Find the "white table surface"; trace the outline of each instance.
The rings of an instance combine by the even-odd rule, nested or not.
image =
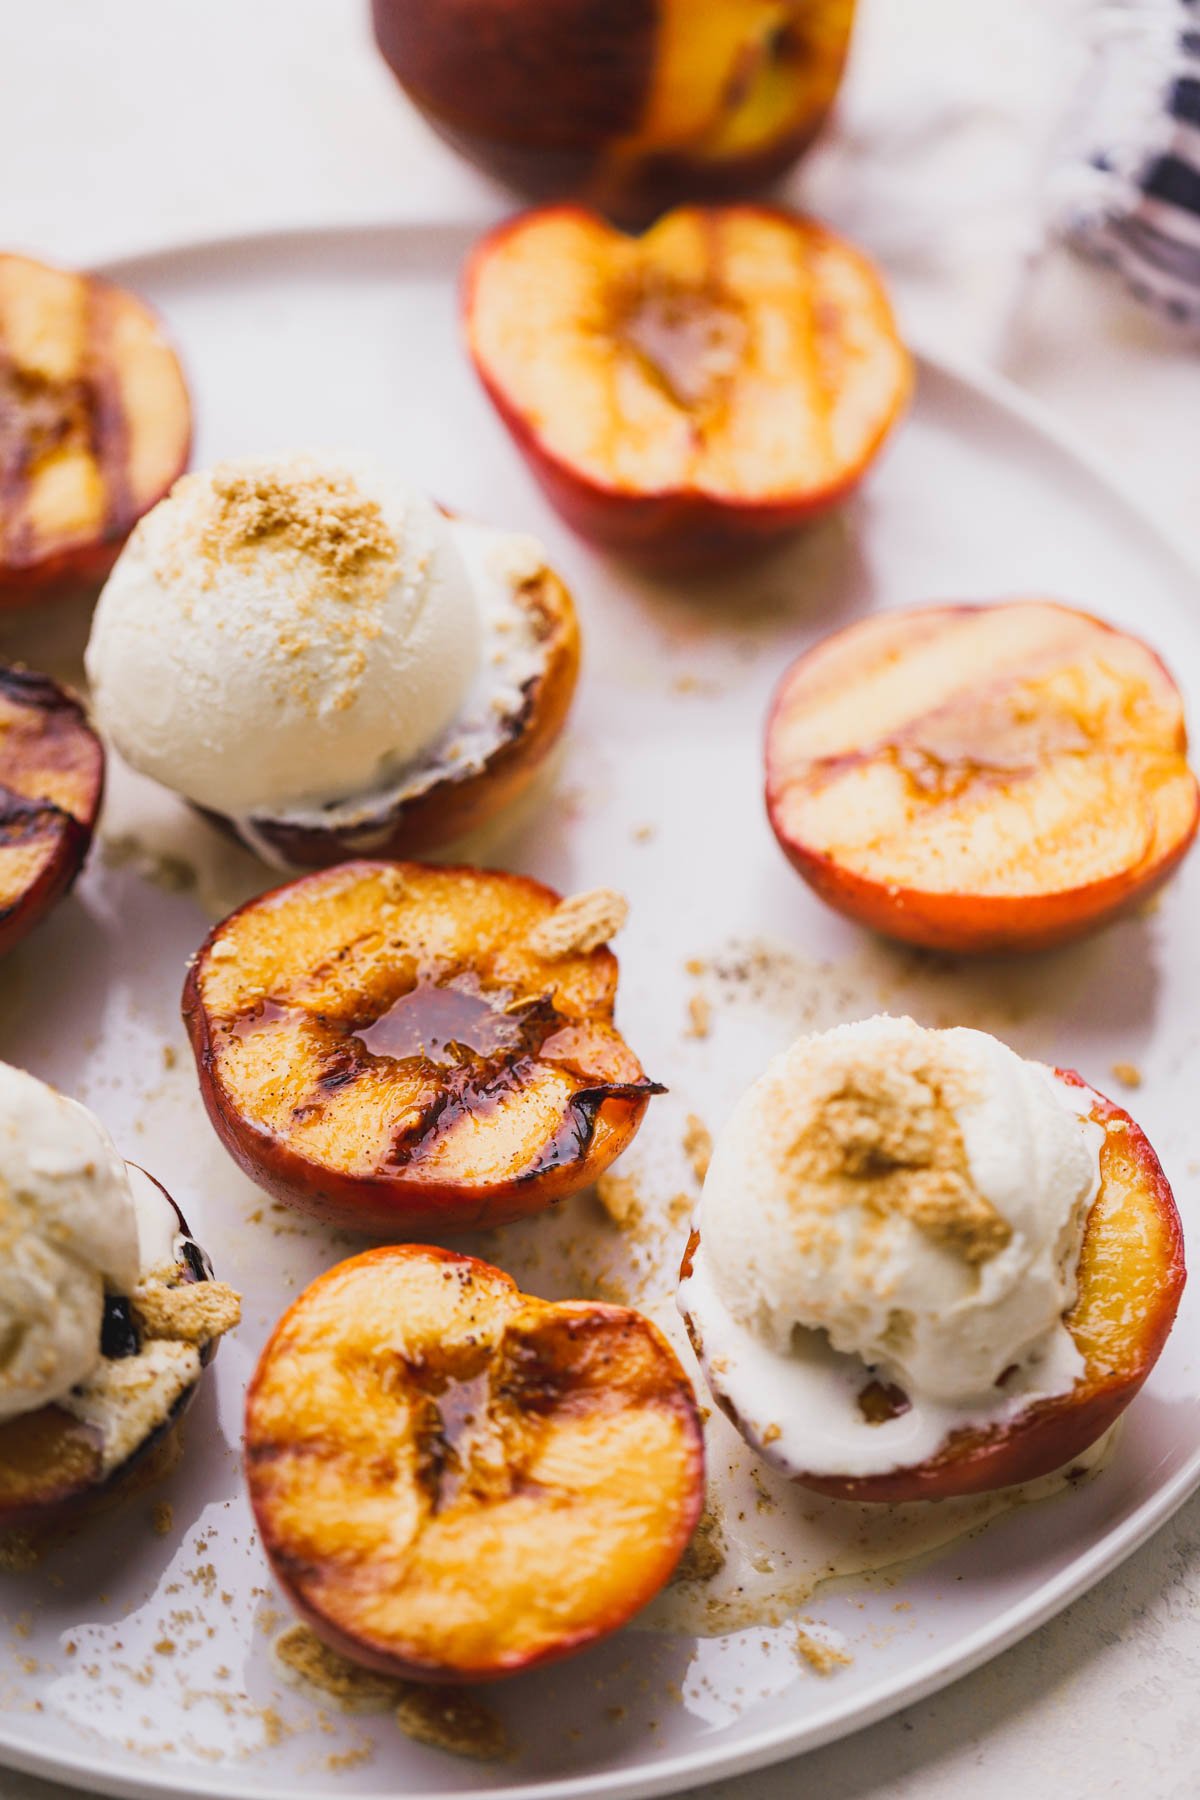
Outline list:
[[[487,222],[512,201],[444,148],[405,104],[368,41],[365,0],[0,0],[0,245],[79,265],[187,238],[272,225],[444,216]],[[1078,70],[1086,0],[1007,0],[1004,9],[947,0],[861,0],[864,14],[838,131],[789,189],[870,246],[888,266],[904,318],[943,347],[990,361],[1038,397],[1177,535],[1196,541],[1200,498],[1200,347],[1175,340],[1103,278],[1042,245],[1041,217],[1056,118]],[[938,1696],[801,1761],[704,1790],[711,1800],[779,1800],[805,1790],[829,1800],[935,1800],[1138,1796],[1138,1800],[1194,1800],[1200,1782],[1200,1497],[1117,1572],[1033,1637]],[[56,1800],[68,1790],[0,1770],[0,1800]]]

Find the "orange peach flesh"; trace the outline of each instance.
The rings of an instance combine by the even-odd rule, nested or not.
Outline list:
[[[99,808],[103,782],[103,753],[78,704],[47,679],[24,671],[0,669],[0,951],[31,927],[74,877],[82,861]]]
[[[984,1492],[1039,1479],[1068,1463],[1095,1442],[1133,1399],[1156,1362],[1173,1324],[1186,1279],[1182,1227],[1169,1185],[1150,1145],[1126,1111],[1098,1096],[1090,1116],[1106,1130],[1101,1150],[1101,1186],[1086,1223],[1080,1259],[1076,1301],[1065,1322],[1085,1363],[1085,1371],[1068,1394],[1033,1403],[1025,1414],[990,1431],[967,1430],[952,1436],[938,1453],[920,1466],[864,1477],[814,1475],[789,1471],[800,1484],[837,1499],[894,1503]],[[864,1372],[863,1411],[885,1404],[873,1416],[885,1418],[907,1398],[898,1390],[884,1390]],[[1075,1088],[1083,1085],[1074,1073],[1060,1071],[1060,1078]]]
[[[1180,696],[1162,664],[1143,644],[1079,612],[1045,601],[977,607],[947,607],[878,616],[839,634],[798,661],[778,693],[767,736],[768,807],[779,841],[828,900],[870,923],[935,947],[971,947],[973,906],[1064,897],[1065,926],[1139,892],[1183,853],[1197,826],[1197,784],[1186,762],[1186,734]]]
[[[263,1354],[248,1394],[245,1439],[249,1490],[265,1548],[285,1589],[321,1635],[342,1652],[386,1672],[444,1680],[490,1679],[573,1651],[622,1624],[666,1582],[694,1527],[703,1496],[703,1442],[691,1390],[670,1348],[649,1322],[627,1309],[582,1302],[550,1304],[521,1294],[505,1274],[471,1258],[412,1246],[379,1249],[342,1264],[314,1283],[283,1318]]]
[[[24,574],[32,581],[40,565],[109,543],[119,543],[139,516],[158,500],[186,465],[190,439],[190,408],[180,367],[153,313],[136,296],[98,279],[54,269],[18,256],[0,255],[0,577],[13,598]]]
[[[669,214],[641,238],[628,238],[582,210],[562,206],[530,214],[492,234],[474,257],[468,284],[468,336],[484,382],[543,454],[599,489],[639,495],[683,492],[739,504],[786,504],[848,485],[874,453],[908,392],[909,364],[878,277],[863,256],[810,221],[753,207],[684,208]]]
[[[532,1212],[593,1179],[629,1141],[654,1087],[612,1024],[617,964],[607,949],[547,962],[527,945],[530,934],[553,910],[558,897],[524,878],[467,869],[361,861],[303,878],[246,906],[215,930],[190,977],[185,1006],[211,1117],[228,1148],[261,1183],[295,1203],[374,1231],[434,1222],[455,1230]]]
[[[617,163],[668,152],[703,165],[754,157],[817,124],[831,105],[839,84],[854,12],[854,0],[717,0],[660,0],[657,10],[656,45],[649,90],[637,128],[612,146]]]

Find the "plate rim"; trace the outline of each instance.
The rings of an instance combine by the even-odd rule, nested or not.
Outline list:
[[[645,1800],[775,1765],[862,1730],[950,1685],[1022,1640],[1113,1571],[1174,1516],[1200,1485],[1200,1443],[1182,1467],[1097,1542],[1030,1594],[969,1632],[965,1640],[922,1661],[912,1675],[902,1670],[884,1679],[872,1699],[845,1698],[812,1724],[793,1721],[767,1726],[740,1743],[723,1748],[713,1740],[654,1763],[498,1786],[405,1791],[414,1800],[587,1800]],[[1181,576],[1200,586],[1200,560],[1177,530],[1156,517],[1148,504],[1126,492],[1112,467],[1049,409],[1003,374],[967,357],[946,354],[906,330],[920,382],[923,374],[947,383],[968,398],[982,399],[1008,423],[1031,432],[1102,491],[1121,518],[1178,565]],[[464,248],[508,208],[488,208],[476,218],[390,218],[277,226],[203,234],[123,253],[91,264],[89,271],[109,280],[134,282],[185,259],[248,252],[284,253],[289,248],[435,236],[458,238]],[[89,1791],[150,1800],[166,1795],[213,1796],[211,1780],[201,1765],[108,1773],[74,1748],[53,1754],[10,1739],[8,1720],[0,1716],[0,1766]],[[311,1790],[241,1779],[221,1785],[221,1800],[312,1800]],[[394,1789],[376,1789],[355,1796],[355,1800],[393,1800]]]

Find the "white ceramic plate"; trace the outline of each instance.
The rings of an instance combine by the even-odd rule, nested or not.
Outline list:
[[[263,237],[149,256],[112,271],[161,306],[185,355],[197,406],[197,459],[296,445],[358,445],[384,454],[453,507],[492,523],[540,531],[576,592],[587,635],[586,672],[566,751],[551,782],[479,853],[568,889],[612,883],[632,897],[618,1018],[649,1069],[669,1082],[628,1162],[655,1205],[689,1185],[679,1141],[689,1111],[715,1126],[769,1053],[809,1023],[906,1006],[930,1023],[978,1022],[1106,1087],[1117,1059],[1144,1071],[1136,1106],[1190,1214],[1200,1156],[1200,1121],[1191,1073],[1200,993],[1200,858],[1194,858],[1154,912],[1067,952],[1007,966],[943,967],[873,943],[823,910],[786,866],[762,818],[759,759],[763,712],[782,666],[815,637],[871,609],[949,597],[1058,594],[1143,633],[1168,657],[1200,719],[1200,626],[1195,575],[1139,515],[1012,392],[924,360],[915,411],[857,502],[755,569],[687,587],[643,580],[586,552],[549,513],[477,388],[459,344],[454,280],[467,240],[459,230],[421,227]],[[500,1795],[540,1800],[661,1793],[781,1758],[849,1731],[951,1680],[1026,1633],[1111,1568],[1171,1514],[1200,1479],[1200,1402],[1192,1359],[1198,1304],[1188,1298],[1172,1341],[1126,1425],[1111,1466],[1088,1485],[998,1522],[902,1575],[820,1595],[804,1609],[812,1627],[853,1659],[823,1679],[795,1654],[795,1625],[712,1638],[627,1632],[587,1657],[492,1691],[516,1746],[511,1762],[480,1767],[407,1742],[386,1718],[344,1718],[277,1680],[269,1655],[281,1605],[255,1541],[238,1471],[241,1394],[266,1330],[289,1297],[348,1244],[268,1206],[226,1159],[206,1125],[177,1016],[184,965],[218,907],[271,882],[166,796],[117,772],[99,853],[72,898],[0,971],[0,1053],[80,1095],[104,1116],[122,1146],[170,1187],[219,1269],[247,1294],[245,1326],[223,1349],[189,1422],[185,1461],[167,1483],[78,1533],[31,1573],[5,1576],[0,1591],[0,1754],[15,1766],[116,1793]],[[616,1232],[583,1196],[558,1217],[493,1240],[489,1250],[536,1291],[561,1291],[622,1252]],[[72,616],[0,630],[0,651],[71,673],[85,622]],[[713,1004],[711,1035],[686,1037],[688,998],[701,986]],[[647,1280],[666,1292],[678,1231]],[[170,1533],[154,1535],[150,1508],[162,1498],[174,1509]],[[724,978],[687,973],[690,958],[722,964]],[[163,854],[181,856],[200,873],[192,888]]]

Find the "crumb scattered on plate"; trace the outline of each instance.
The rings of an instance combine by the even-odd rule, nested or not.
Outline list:
[[[636,1226],[642,1218],[642,1204],[635,1181],[629,1177],[606,1173],[597,1180],[595,1188],[596,1195],[603,1209],[614,1223],[623,1228]]]
[[[702,993],[696,992],[690,998],[688,1004],[688,1024],[686,1034],[689,1038],[704,1039],[710,1035],[712,1011],[708,998]]]
[[[711,1133],[700,1118],[694,1114],[687,1114],[683,1143],[684,1153],[690,1163],[696,1180],[702,1184],[706,1178],[712,1153],[713,1143]]]
[[[840,1667],[849,1666],[853,1659],[829,1644],[814,1637],[801,1626],[796,1632],[795,1647],[797,1657],[805,1662],[818,1675],[827,1676]]]
[[[510,1754],[511,1746],[503,1724],[491,1710],[462,1690],[411,1685],[396,1708],[395,1719],[401,1730],[414,1741],[458,1755],[480,1761],[500,1760]]]
[[[405,1692],[405,1684],[351,1662],[328,1647],[306,1625],[296,1624],[284,1631],[275,1641],[273,1648],[275,1658],[291,1676],[309,1684],[334,1701],[340,1709],[349,1712],[384,1711],[395,1705]]]

